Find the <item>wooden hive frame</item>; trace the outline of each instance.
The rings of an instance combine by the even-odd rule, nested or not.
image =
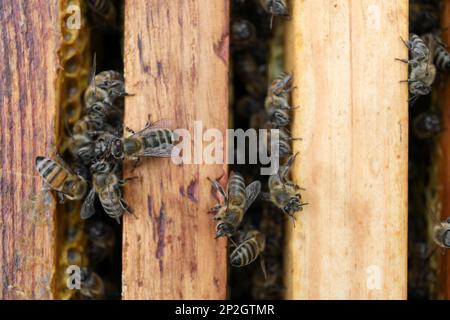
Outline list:
[[[307,188],[303,198],[311,204],[302,213],[296,228],[287,227],[285,277],[287,299],[368,298],[406,299],[407,171],[407,87],[398,82],[407,78],[407,67],[393,60],[397,57],[407,57],[407,51],[399,37],[407,38],[408,1],[374,0],[349,1],[339,0],[291,1],[292,18],[286,33],[287,70],[293,71],[297,88],[293,94],[293,104],[303,106],[294,112],[293,135],[304,139],[293,146],[301,153],[293,171],[294,181]],[[58,65],[56,53],[60,34],[54,23],[58,16],[58,6],[37,1],[25,8],[8,1],[0,11],[0,22],[8,27],[3,31],[0,52],[7,62],[0,66],[3,76],[0,91],[2,111],[0,145],[2,152],[0,223],[1,298],[53,298],[55,258],[55,223],[53,202],[43,213],[48,223],[37,225],[22,211],[22,199],[42,186],[41,180],[24,178],[16,172],[35,175],[34,158],[38,154],[54,155],[54,132],[57,107],[54,89]],[[125,124],[134,129],[141,129],[150,113],[154,119],[173,118],[177,126],[192,129],[194,120],[202,120],[205,128],[217,128],[224,132],[228,125],[228,48],[229,0],[175,1],[150,0],[145,2],[125,2],[125,27],[124,50],[126,87],[134,96],[126,98]],[[217,178],[227,175],[227,166],[201,164],[176,166],[167,159],[147,159],[131,174],[140,176],[140,180],[127,184],[124,197],[135,208],[135,215],[124,218],[123,257],[123,299],[221,299],[226,298],[227,282],[226,240],[213,241],[214,224],[207,210],[215,201],[206,177]],[[46,41],[34,41],[26,30],[40,30]],[[32,235],[20,241],[16,240],[18,233]],[[130,167],[127,163],[124,176],[131,176]]]

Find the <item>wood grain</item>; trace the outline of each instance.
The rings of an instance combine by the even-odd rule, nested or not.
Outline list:
[[[204,128],[218,128],[224,133],[228,123],[228,34],[229,0],[199,1],[181,1],[149,0],[149,1],[125,1],[125,74],[127,90],[135,95],[126,99],[125,124],[131,128],[138,129],[143,127],[150,113],[153,120],[164,118],[174,119],[177,128],[186,128],[193,134],[194,121],[203,121]],[[129,215],[124,220],[123,253],[123,299],[225,299],[227,282],[226,240],[214,240],[214,224],[211,216],[207,212],[215,203],[207,177],[217,178],[227,173],[226,165],[188,164],[177,166],[168,159],[145,159],[132,175],[130,171],[131,164],[125,165],[125,176],[140,175],[140,181],[129,183],[125,188],[125,198],[135,210],[136,217]]]
[[[450,131],[447,129],[450,125],[450,110],[449,106],[450,98],[450,80],[449,76],[445,74],[441,76],[439,87],[438,100],[442,114],[442,126],[444,129],[441,134],[439,143],[441,148],[440,157],[440,168],[439,172],[440,176],[441,204],[441,219],[443,220],[450,217],[450,174],[449,170],[450,166]],[[449,274],[450,268],[450,256],[447,250],[441,252],[443,255],[438,254],[441,264],[439,281],[440,287],[439,297],[447,300],[450,299],[450,278]],[[447,29],[450,22],[450,1],[447,0],[443,2],[441,26],[442,25],[444,30],[443,37],[442,36],[444,43],[449,44],[450,42],[450,34]]]
[[[296,229],[287,224],[285,273],[286,299],[406,299],[407,281],[407,163],[408,123],[407,86],[398,82],[407,79],[407,66],[393,60],[398,57],[407,58],[408,53],[400,38],[408,37],[408,1],[374,0],[349,1],[345,0],[305,0],[291,1],[293,16],[287,31],[287,69],[293,72],[297,89],[293,92],[293,104],[302,106],[295,111],[292,131],[294,137],[302,137],[303,141],[293,144],[300,155],[293,170],[294,181],[307,189],[303,200],[310,203],[300,217]]]
[[[42,155],[53,157],[55,153],[54,145],[56,101],[55,86],[59,64],[56,50],[60,41],[58,1],[19,1],[6,0],[0,2],[0,23],[2,27],[0,49],[1,64],[0,69],[0,106],[1,110],[0,127],[0,216],[0,299],[48,299],[53,297],[53,287],[55,264],[55,209],[54,202],[45,200],[42,193],[43,181],[38,177],[35,168],[35,156]]]

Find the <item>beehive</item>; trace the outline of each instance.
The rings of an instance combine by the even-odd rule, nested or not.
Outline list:
[[[308,203],[294,225],[289,220],[284,229],[283,297],[289,299],[403,299],[407,298],[408,118],[407,86],[399,81],[407,79],[407,66],[393,59],[407,57],[407,49],[399,38],[408,38],[408,0],[352,0],[289,1],[291,21],[275,19],[274,29],[265,31],[273,41],[262,45],[268,53],[267,82],[284,69],[293,73],[296,88],[292,93],[292,105],[301,106],[293,111],[292,136],[303,139],[292,143],[293,150],[300,153],[292,172],[293,180],[307,189],[302,195]],[[17,6],[11,1],[4,2],[0,15],[1,25],[7,25],[0,46],[0,54],[7,63],[1,65],[0,95],[2,110],[0,146],[3,150],[0,188],[0,247],[1,299],[77,298],[77,291],[67,289],[68,265],[88,266],[83,222],[79,216],[81,203],[70,202],[60,205],[41,191],[43,183],[36,175],[33,159],[38,155],[66,155],[71,127],[83,114],[83,92],[87,85],[92,65],[91,36],[84,0],[61,0],[57,3],[34,2]],[[217,128],[223,133],[237,117],[230,107],[237,95],[233,88],[239,82],[229,83],[232,66],[229,48],[230,0],[199,1],[150,1],[124,1],[124,28],[118,27],[123,38],[123,60],[127,91],[132,94],[126,98],[124,123],[133,129],[142,129],[149,113],[153,119],[170,118],[180,127],[193,131],[194,120],[202,120],[204,128]],[[132,163],[124,162],[124,177],[137,175],[141,178],[125,186],[125,197],[136,212],[123,218],[122,265],[122,298],[127,299],[183,298],[222,299],[238,286],[229,281],[226,240],[213,240],[215,224],[207,212],[216,202],[207,178],[218,178],[224,186],[230,167],[220,164],[173,165],[168,159],[146,159],[132,173]],[[448,134],[446,129],[438,138],[442,145],[434,145],[428,181],[422,186],[428,190],[423,204],[429,211],[448,212],[447,182]],[[441,297],[447,297],[447,257],[433,256],[429,265],[434,270],[441,269],[442,284],[429,282],[429,289],[434,295],[440,285]],[[67,19],[74,13],[67,10],[70,5],[80,8],[81,29],[69,29]],[[445,114],[448,86],[446,79],[435,97]],[[257,204],[252,215],[260,209],[263,217],[276,213],[271,207]],[[433,219],[425,215],[429,243],[432,235]],[[445,4],[443,26],[448,20],[448,0]],[[255,265],[252,270],[256,282],[260,282]],[[36,41],[38,33],[46,41]],[[257,7],[260,2],[247,0]],[[279,276],[269,280],[279,282]]]

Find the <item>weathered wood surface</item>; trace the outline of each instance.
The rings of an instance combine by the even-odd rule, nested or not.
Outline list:
[[[438,101],[441,108],[442,116],[442,126],[444,129],[441,134],[440,139],[440,145],[441,149],[440,158],[440,171],[439,169],[441,188],[441,219],[443,220],[450,217],[450,150],[450,131],[447,129],[450,125],[450,110],[449,106],[450,98],[450,79],[448,75],[442,75],[440,80],[439,94]],[[446,299],[450,299],[450,278],[449,274],[450,268],[450,256],[446,249],[440,257],[441,266],[439,274],[440,292],[440,298]],[[450,1],[443,1],[442,19],[441,24],[444,30],[443,37],[444,43],[449,44],[450,42],[450,34],[447,27],[450,22]]]
[[[295,229],[289,222],[286,239],[285,284],[287,299],[405,299],[407,292],[407,182],[408,105],[407,85],[398,82],[407,79],[407,66],[393,60],[398,57],[406,58],[408,53],[400,38],[408,38],[408,1],[374,0],[348,1],[340,0],[291,1],[293,17],[286,32],[288,70],[293,72],[297,89],[293,91],[293,105],[301,105],[295,112],[292,131],[294,137],[302,137],[303,141],[293,144],[300,155],[293,170],[294,181],[307,189],[303,200],[310,203],[301,215]]]
[[[174,119],[177,128],[187,128],[193,136],[194,121],[203,121],[204,128],[218,128],[224,133],[228,123],[228,88],[229,0],[199,1],[174,1],[150,0],[150,1],[125,1],[125,35],[124,46],[125,74],[127,91],[136,95],[126,98],[125,124],[134,129],[143,128],[149,113],[153,120],[164,118]],[[168,159],[144,159],[134,173],[129,172],[132,164],[125,165],[125,176],[140,175],[140,181],[131,182],[125,188],[125,198],[135,210],[136,217],[130,215],[124,218],[123,251],[123,299],[221,299],[226,297],[227,277],[226,240],[214,240],[214,223],[207,209],[215,204],[207,177],[217,178],[225,174],[227,169],[225,165],[194,164],[177,166]]]
[[[0,2],[0,23],[2,27],[0,49],[1,62],[0,67],[0,106],[1,110],[0,123],[0,255],[0,299],[48,299],[53,297],[53,286],[55,259],[55,236],[54,203],[51,199],[45,200],[42,193],[43,181],[38,177],[35,168],[35,159],[36,155],[55,156],[54,144],[56,101],[55,85],[59,63],[56,49],[60,40],[58,12],[59,6],[57,1],[18,1],[6,0]]]

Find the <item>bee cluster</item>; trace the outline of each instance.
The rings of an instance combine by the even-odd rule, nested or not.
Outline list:
[[[411,130],[409,145],[409,232],[408,237],[409,245],[408,263],[409,283],[408,294],[413,299],[427,299],[436,297],[437,282],[437,258],[435,254],[437,247],[449,248],[450,240],[450,226],[447,221],[440,222],[436,214],[440,212],[439,185],[439,162],[440,152],[438,144],[439,133],[443,130],[438,98],[433,89],[439,87],[439,79],[450,71],[450,55],[447,45],[443,43],[441,36],[442,32],[440,18],[442,2],[437,0],[411,0],[410,5],[410,38],[405,43],[409,50],[410,56],[408,60],[400,60],[409,64],[410,124]]]
[[[230,26],[232,74],[231,78],[233,121],[234,128],[250,129],[268,129],[266,146],[271,145],[272,138],[269,129],[279,129],[279,155],[282,160],[278,172],[269,177],[259,176],[260,167],[256,165],[234,165],[229,177],[226,191],[217,181],[212,181],[213,188],[225,199],[210,210],[215,213],[216,227],[216,237],[228,237],[230,241],[230,263],[232,267],[231,274],[231,298],[278,299],[283,295],[282,271],[283,224],[284,216],[295,221],[295,213],[301,211],[303,204],[300,193],[302,189],[289,180],[288,175],[296,156],[292,152],[291,144],[294,139],[288,130],[292,108],[289,102],[289,94],[293,89],[293,76],[282,70],[282,51],[280,41],[282,24],[272,22],[283,22],[278,17],[285,19],[290,17],[286,1],[249,0],[233,0]],[[259,258],[261,264],[250,264]],[[269,61],[279,59],[274,63]]]

